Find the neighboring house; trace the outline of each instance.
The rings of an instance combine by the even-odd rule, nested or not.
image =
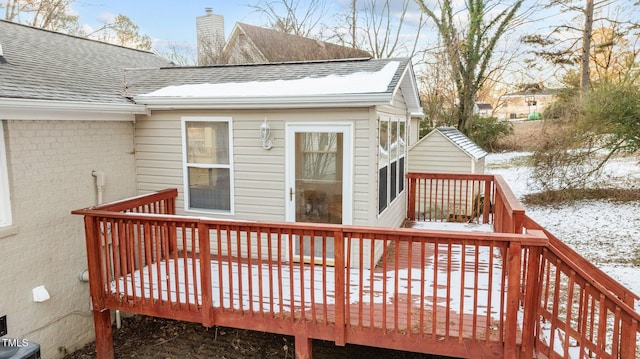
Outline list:
[[[327,42],[290,34],[279,31],[237,22],[226,43],[224,37],[224,20],[221,15],[213,14],[209,7],[206,15],[197,17],[198,55],[198,64],[204,65],[219,64],[240,64],[278,62],[305,61],[356,58],[370,58],[371,56],[368,52]]]
[[[92,171],[105,173],[104,201],[111,201],[136,194],[134,139],[135,114],[147,114],[147,108],[124,97],[124,68],[170,66],[168,62],[153,54],[43,30],[0,20],[0,43],[5,61],[0,61],[0,284],[0,316],[7,315],[8,338],[22,338],[42,344],[42,358],[58,358],[93,339],[93,325],[87,283],[79,281],[78,274],[87,267],[82,221],[69,214],[72,209],[94,204],[99,200]],[[43,302],[33,302],[32,289],[42,285],[49,291],[50,299]]]
[[[451,173],[470,174],[480,174],[484,173],[485,165],[485,158],[488,153],[457,129],[452,127],[437,127],[415,144],[409,148],[409,172]]]
[[[546,107],[555,102],[558,93],[558,89],[552,89],[534,88],[507,94],[500,97],[500,103],[495,112],[497,118],[503,120],[507,119],[511,120],[526,119],[534,112],[543,113]]]
[[[474,114],[484,118],[491,117],[493,113],[493,107],[490,103],[486,102],[479,101],[475,101],[474,104],[473,112]]]
[[[0,270],[4,287],[0,294],[0,315],[7,315],[10,337],[25,338],[42,344],[43,357],[55,359],[93,339],[88,286],[77,278],[86,265],[82,220],[68,213],[75,209],[168,187],[179,188],[178,206],[181,214],[250,220],[340,223],[397,227],[406,216],[406,191],[404,177],[408,167],[405,142],[422,112],[411,62],[407,59],[358,59],[253,65],[176,68],[154,54],[0,21],[0,41],[6,62],[0,64]],[[44,285],[51,297],[42,303],[32,301],[32,289]]]

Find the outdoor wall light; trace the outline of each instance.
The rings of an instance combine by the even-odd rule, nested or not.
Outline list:
[[[265,116],[264,122],[261,124],[260,129],[260,138],[262,141],[262,147],[267,150],[270,150],[272,147],[272,142],[270,139],[270,127],[267,121],[266,117]]]

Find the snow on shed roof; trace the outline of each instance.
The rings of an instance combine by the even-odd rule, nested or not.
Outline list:
[[[469,138],[456,128],[452,127],[438,127],[425,137],[426,137],[437,131],[471,157],[478,160],[486,156],[488,153]]]

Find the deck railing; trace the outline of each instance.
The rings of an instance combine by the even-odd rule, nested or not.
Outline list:
[[[295,335],[297,356],[310,357],[311,338],[334,341],[339,345],[350,343],[461,357],[482,351],[485,357],[528,358],[539,352],[550,358],[635,358],[639,316],[632,308],[637,297],[593,266],[529,218],[502,179],[496,176],[409,174],[409,220],[467,221],[492,225],[498,233],[436,232],[423,230],[284,223],[225,221],[175,215],[175,189],[74,212],[85,216],[91,295],[93,301],[98,357],[113,357],[108,308],[189,321]],[[373,261],[376,248],[383,248],[382,258],[375,263],[364,263],[365,257]]]
[[[450,175],[418,173],[408,173],[409,201],[407,218],[425,221],[451,221],[461,217],[451,211],[439,216],[431,216],[430,208],[470,208],[461,204],[472,202],[474,211],[462,213],[463,218],[478,220],[478,212],[482,215],[482,223],[492,223],[496,232],[507,233],[520,233],[533,230],[541,231],[548,243],[541,247],[522,247],[520,304],[523,320],[521,353],[527,357],[535,351],[549,358],[640,358],[640,349],[637,348],[640,316],[633,308],[639,297],[618,283],[526,215],[524,209],[500,175]],[[484,211],[477,211],[479,202],[477,194],[482,192],[477,188],[484,188]],[[487,212],[487,198],[491,206]]]

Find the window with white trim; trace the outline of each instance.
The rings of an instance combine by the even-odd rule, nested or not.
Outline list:
[[[0,228],[10,226],[12,225],[12,218],[9,186],[8,173],[8,169],[6,157],[6,151],[2,121],[0,121]]]
[[[379,124],[378,189],[379,215],[404,191],[405,185],[406,129],[406,125],[404,120],[384,117],[380,117]]]
[[[233,213],[233,206],[232,121],[231,117],[182,117],[184,181],[185,210],[224,213]]]

